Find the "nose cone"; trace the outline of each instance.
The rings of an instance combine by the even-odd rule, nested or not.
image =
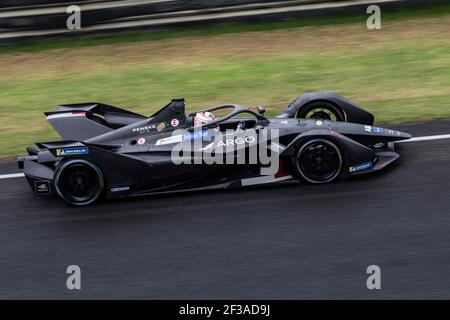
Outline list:
[[[411,139],[412,137],[412,135],[408,133],[402,132],[401,132],[403,140],[404,139]]]
[[[408,133],[386,128],[378,127],[370,125],[365,125],[350,123],[343,123],[334,122],[332,125],[332,129],[339,133],[346,135],[359,136],[364,137],[365,139],[377,141],[396,141],[410,139],[411,135]]]
[[[411,134],[391,129],[372,127],[376,129],[381,129],[381,134],[382,132],[383,136],[395,138],[392,140],[404,140],[409,139],[412,137]]]

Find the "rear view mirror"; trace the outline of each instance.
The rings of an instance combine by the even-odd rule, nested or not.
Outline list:
[[[264,115],[265,111],[266,111],[264,107],[260,105],[258,105],[257,108],[257,110],[260,115]]]

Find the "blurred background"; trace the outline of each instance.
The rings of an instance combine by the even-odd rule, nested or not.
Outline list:
[[[450,116],[450,1],[411,0],[347,1],[294,0],[290,1],[234,0],[155,0],[92,1],[3,0],[0,4],[0,138],[0,158],[10,157],[23,153],[24,147],[38,141],[58,139],[41,114],[59,104],[82,102],[102,102],[149,115],[173,98],[185,97],[189,111],[212,104],[230,102],[251,106],[264,105],[269,116],[276,114],[297,96],[306,91],[333,91],[349,98],[375,114],[378,122],[393,123]],[[370,4],[377,4],[381,9],[381,30],[369,30],[365,24],[369,15],[365,11]],[[67,30],[66,23],[69,15],[66,10],[70,4],[78,4],[81,10],[81,30]]]

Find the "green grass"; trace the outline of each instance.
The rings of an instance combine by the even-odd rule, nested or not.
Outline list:
[[[403,39],[388,38],[380,43],[358,47],[338,48],[326,46],[300,52],[286,52],[281,48],[279,53],[269,56],[212,56],[200,57],[184,64],[167,64],[163,62],[139,62],[114,66],[104,66],[85,72],[39,74],[31,70],[23,73],[23,68],[12,74],[0,74],[0,122],[0,158],[24,153],[24,148],[36,141],[48,141],[58,138],[41,113],[52,109],[56,104],[89,101],[97,101],[119,106],[148,115],[167,103],[172,98],[182,96],[186,98],[189,111],[216,103],[233,102],[251,106],[265,104],[269,116],[276,114],[299,94],[309,91],[326,90],[335,92],[348,97],[375,114],[377,122],[394,122],[450,116],[450,43],[444,34],[442,39],[431,38],[419,41],[407,37]],[[51,48],[53,44],[42,44],[39,50],[25,55],[43,54],[43,48]],[[294,22],[286,22],[290,28]],[[437,17],[445,10],[440,9]],[[417,18],[415,10],[412,19]],[[13,56],[17,53],[4,53]]]

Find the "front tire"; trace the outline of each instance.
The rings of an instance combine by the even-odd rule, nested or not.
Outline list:
[[[303,143],[296,153],[294,160],[294,165],[299,176],[308,182],[315,184],[321,184],[328,183],[336,179],[342,171],[343,159],[340,149],[335,144],[328,140],[320,138],[316,139],[310,140]]]
[[[345,122],[345,116],[343,112],[337,107],[333,104],[327,101],[315,101],[308,104],[301,108],[300,109],[297,115],[297,118],[312,119],[325,120],[338,121]]]
[[[74,206],[85,206],[95,202],[102,196],[105,184],[103,175],[100,169],[93,163],[89,161],[81,159],[74,159],[62,163],[56,170],[54,179],[56,191],[60,197],[68,203]]]

